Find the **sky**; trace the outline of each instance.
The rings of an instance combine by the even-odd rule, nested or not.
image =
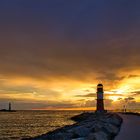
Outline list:
[[[131,109],[140,109],[140,7],[140,0],[65,0],[4,0],[0,2],[0,84],[0,108],[6,108],[8,103],[11,102],[14,109],[95,109],[96,103],[96,87],[98,83],[102,83],[104,86],[105,108],[110,109],[121,109],[126,102]]]

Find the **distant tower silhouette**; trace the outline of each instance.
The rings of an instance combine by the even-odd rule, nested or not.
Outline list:
[[[9,111],[11,111],[11,103],[9,101]]]
[[[98,84],[97,87],[97,107],[96,111],[99,112],[104,112],[105,111],[104,108],[104,100],[103,96],[104,92],[103,89],[103,85],[102,84]]]

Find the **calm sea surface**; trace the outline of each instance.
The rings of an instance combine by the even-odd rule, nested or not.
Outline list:
[[[67,125],[75,123],[68,118],[81,113],[83,111],[18,111],[16,112],[0,112],[0,140],[10,140],[12,139],[19,140],[22,138],[26,138],[32,136],[37,136],[48,132],[49,131],[56,130],[54,129]]]

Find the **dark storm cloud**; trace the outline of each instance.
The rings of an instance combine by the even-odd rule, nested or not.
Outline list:
[[[140,3],[138,0],[117,0],[113,1],[91,0],[63,1],[65,0],[31,1],[18,0],[10,1],[0,1],[0,16],[1,20],[0,27],[1,32],[0,35],[0,67],[1,65],[0,73],[4,76],[22,76],[42,78],[50,77],[63,76],[82,79],[87,75],[93,73],[97,74],[97,80],[122,80],[124,76],[119,76],[117,72],[121,69],[138,68],[140,67],[139,63],[140,57],[139,53],[140,51],[140,36],[139,32],[140,18],[140,11],[139,7]]]

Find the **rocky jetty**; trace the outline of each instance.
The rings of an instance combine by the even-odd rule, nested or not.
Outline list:
[[[71,118],[71,119],[77,122],[73,125],[64,127],[40,136],[34,138],[30,138],[27,140],[113,140],[115,136],[119,133],[122,122],[122,118],[118,115],[114,113],[105,113],[101,114],[95,113],[84,113],[77,116]]]

